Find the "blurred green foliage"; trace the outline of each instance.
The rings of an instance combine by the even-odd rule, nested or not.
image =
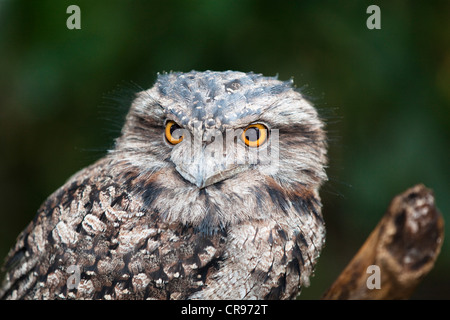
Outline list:
[[[148,1],[110,0],[106,1],[0,0],[0,203],[0,256],[4,257],[18,234],[34,216],[38,206],[72,174],[102,156],[119,134],[129,102],[127,91],[150,87],[158,71],[239,70],[279,76],[283,81],[293,77],[296,84],[314,101],[327,122],[330,141],[330,180],[322,190],[324,213],[328,228],[327,244],[309,288],[303,290],[302,298],[317,299],[345,266],[383,214],[391,198],[414,184],[421,182],[435,191],[438,206],[447,220],[447,235],[450,222],[449,144],[450,138],[450,1],[271,1],[233,0]],[[450,246],[446,241],[435,268],[420,286],[414,298],[450,298]],[[368,30],[366,9],[372,3],[381,7],[381,30]],[[68,30],[66,7],[76,3],[81,9],[81,30]]]

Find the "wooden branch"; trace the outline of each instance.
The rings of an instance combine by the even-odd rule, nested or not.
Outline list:
[[[360,249],[322,298],[326,300],[333,299],[408,299],[420,282],[432,268],[438,256],[443,242],[444,224],[442,216],[436,208],[432,191],[420,184],[407,190],[393,199],[386,213]],[[379,289],[374,288],[376,280],[375,276],[379,276]]]

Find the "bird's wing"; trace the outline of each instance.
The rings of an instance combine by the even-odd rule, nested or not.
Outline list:
[[[35,218],[20,235],[16,244],[10,252],[5,265],[6,276],[0,292],[0,298],[23,299],[56,299],[77,298],[100,299],[142,299],[146,298],[165,299],[182,299],[201,289],[208,277],[217,267],[222,256],[226,235],[224,231],[209,235],[198,232],[192,227],[175,223],[167,224],[162,220],[157,212],[151,212],[145,208],[145,202],[131,192],[121,182],[111,178],[111,173],[103,169],[109,167],[106,160],[102,160],[78,173],[56,192],[43,204]]]
[[[219,270],[207,280],[204,289],[193,294],[190,299],[255,299],[288,299],[295,298],[302,287],[309,285],[309,277],[312,273],[315,263],[321,247],[314,248],[314,241],[322,243],[322,239],[313,239],[305,233],[305,229],[311,226],[298,224],[298,228],[292,228],[292,225],[284,225],[278,221],[270,221],[266,220],[245,222],[230,228],[226,251]]]

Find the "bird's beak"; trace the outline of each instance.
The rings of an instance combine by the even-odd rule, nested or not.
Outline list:
[[[205,162],[200,161],[197,163],[193,163],[189,165],[180,165],[176,167],[177,170],[183,178],[184,178],[201,189],[213,184],[229,178],[245,170],[249,167],[245,165],[233,165],[228,167],[224,169],[210,170],[209,165]]]
[[[247,169],[250,165],[237,163],[233,158],[234,154],[234,150],[227,149],[227,155],[224,154],[223,144],[221,140],[217,140],[213,142],[203,142],[198,145],[190,149],[190,156],[184,156],[183,159],[189,159],[188,161],[176,163],[176,169],[183,178],[200,188],[204,188],[210,185],[229,178]]]

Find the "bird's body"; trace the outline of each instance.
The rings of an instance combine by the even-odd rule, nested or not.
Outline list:
[[[35,218],[19,237],[5,264],[6,277],[0,292],[0,297],[10,299],[279,299],[295,298],[301,287],[309,284],[309,278],[325,241],[325,230],[318,189],[325,179],[326,144],[323,126],[314,108],[287,82],[259,75],[236,72],[198,72],[161,74],[154,87],[139,94],[131,107],[123,129],[114,149],[97,162],[74,175],[43,204]]]

